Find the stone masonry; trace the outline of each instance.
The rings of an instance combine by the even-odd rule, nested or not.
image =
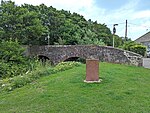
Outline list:
[[[87,45],[48,45],[46,46],[31,46],[27,47],[27,52],[26,50],[27,55],[32,56],[42,56],[47,58],[54,64],[56,64],[60,62],[64,61],[69,58],[74,57],[78,57],[86,59],[98,59],[101,61],[116,63],[127,64],[131,65],[142,66],[142,56],[138,54],[132,52],[119,49],[118,49],[111,47],[105,46]]]

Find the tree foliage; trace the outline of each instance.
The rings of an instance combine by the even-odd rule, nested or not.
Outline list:
[[[38,12],[33,11],[29,11],[29,9],[25,7],[21,6],[19,6],[15,5],[15,3],[11,1],[2,1],[0,7],[0,40],[6,40],[6,41],[10,39],[14,41],[17,39],[20,43],[25,44],[38,44],[38,41],[39,39],[42,35],[45,29],[45,28],[42,24],[41,19],[40,21]]]
[[[87,21],[83,16],[76,13],[71,13],[68,11],[62,10],[58,10],[52,7],[53,6],[47,7],[47,6],[43,4],[36,6],[26,4],[19,6],[15,5],[15,2],[9,1],[4,1],[2,0],[0,6],[0,38],[1,42],[3,40],[8,41],[11,37],[11,40],[16,40],[16,39],[22,44],[44,45],[48,44],[48,34],[49,36],[50,44],[66,44],[70,45],[83,44],[99,44],[112,45],[112,44],[111,40],[112,36],[110,29],[104,24],[100,24],[96,21],[94,22],[90,20]]]

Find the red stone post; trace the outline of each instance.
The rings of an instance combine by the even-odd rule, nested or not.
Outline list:
[[[100,82],[99,79],[99,60],[97,59],[86,59],[86,78],[85,82]]]

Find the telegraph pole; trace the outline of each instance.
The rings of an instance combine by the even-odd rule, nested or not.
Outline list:
[[[127,41],[127,21],[126,19],[125,31],[125,41]]]

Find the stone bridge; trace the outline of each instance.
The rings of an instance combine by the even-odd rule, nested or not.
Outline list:
[[[32,56],[37,56],[41,58],[46,58],[50,60],[53,64],[56,64],[63,61],[68,60],[66,59],[77,57],[85,59],[98,59],[101,61],[116,63],[127,64],[131,65],[142,66],[142,56],[138,54],[132,52],[119,49],[111,47],[105,46],[87,45],[48,45],[46,46],[28,46],[27,49],[27,55]]]

